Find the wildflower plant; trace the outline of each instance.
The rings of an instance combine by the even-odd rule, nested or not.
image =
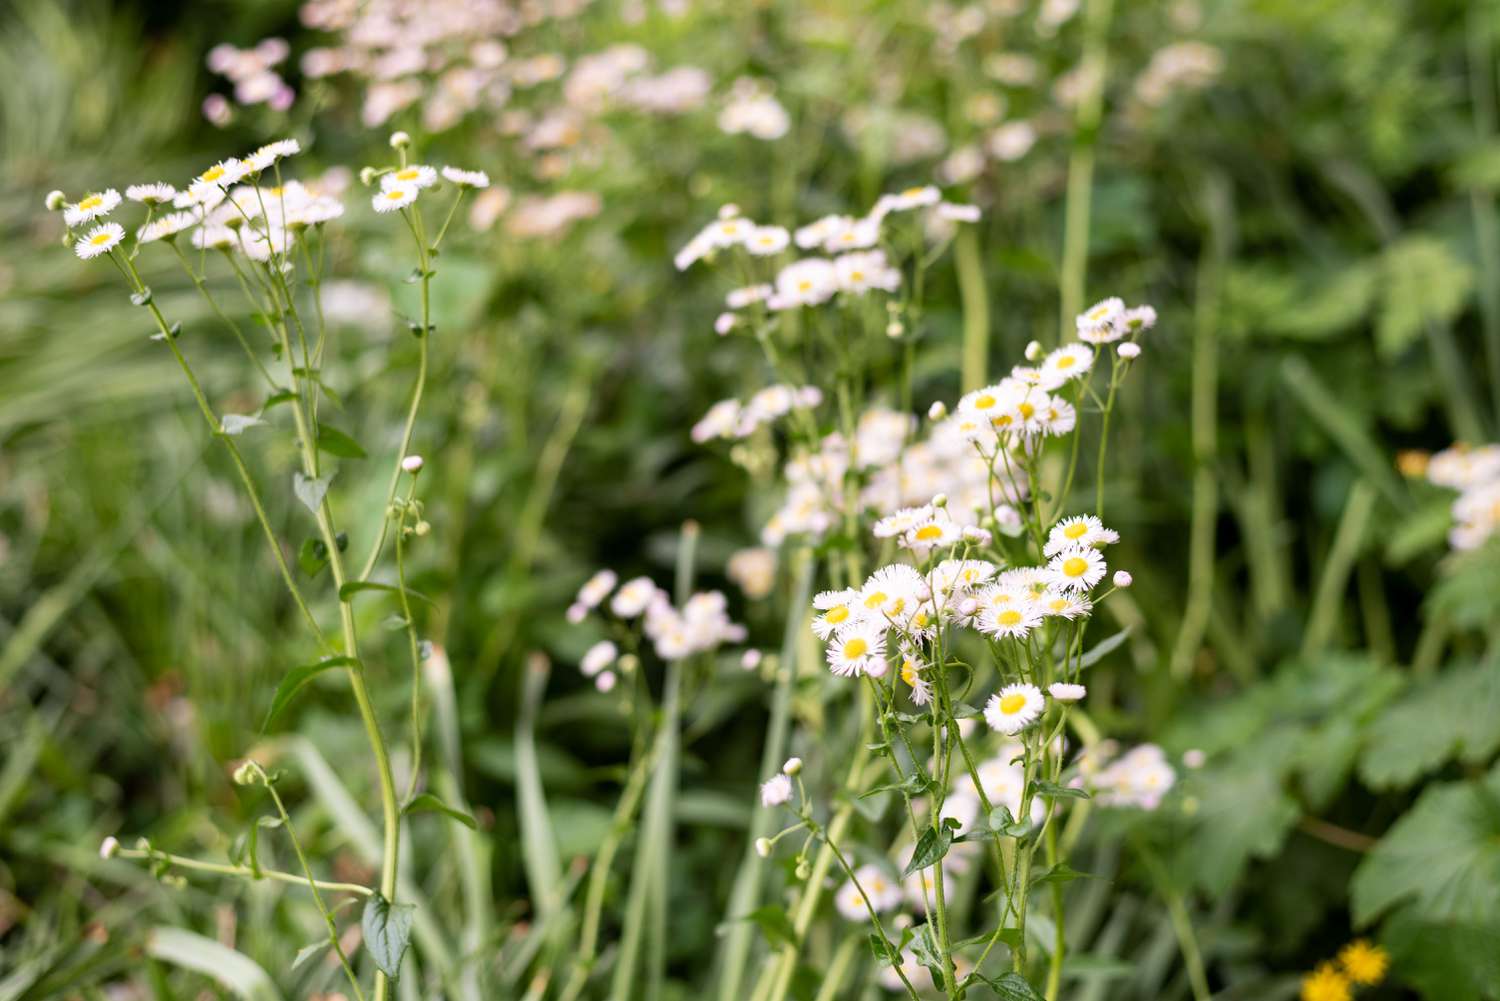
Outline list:
[[[74,253],[85,261],[107,260],[124,283],[131,305],[147,312],[156,330],[152,337],[172,355],[207,427],[229,455],[272,554],[278,571],[317,651],[317,660],[287,672],[273,697],[267,727],[306,684],[325,670],[343,673],[364,731],[379,791],[383,835],[378,886],[330,881],[317,877],[277,787],[280,772],[249,759],[233,771],[236,784],[265,790],[277,813],[252,826],[248,844],[225,864],[165,852],[144,839],[129,849],[110,837],[101,853],[144,861],[160,878],[179,879],[178,869],[306,885],[327,928],[327,941],[356,999],[388,997],[412,932],[412,906],[397,900],[403,815],[433,809],[472,825],[469,816],[421,789],[424,709],[419,695],[424,653],[406,577],[406,547],[429,531],[417,489],[424,460],[411,451],[427,375],[428,346],[437,329],[431,314],[431,287],[441,246],[465,192],[489,184],[482,172],[427,166],[410,162],[411,139],[400,132],[390,142],[395,162],[362,170],[375,213],[398,215],[411,240],[416,264],[408,279],[420,289],[420,312],[407,326],[418,347],[418,364],[397,443],[364,554],[356,560],[351,538],[336,515],[330,492],[342,459],[365,458],[363,446],[328,420],[328,404],[340,405],[325,368],[333,353],[320,290],[328,269],[329,227],[344,215],[343,186],[337,174],[301,181],[284,176],[284,163],[302,151],[297,140],[287,138],[211,165],[181,187],[155,182],[93,193],[71,201],[60,191],[49,195],[46,207],[61,214]],[[195,336],[166,315],[143,277],[143,253],[173,258],[244,354],[263,401],[254,413],[222,413],[211,400],[192,360]],[[371,685],[394,684],[399,676],[376,670],[363,649],[353,602],[370,593],[394,596],[411,666],[410,777],[398,790],[386,727],[377,715]],[[291,434],[299,463],[280,480],[314,519],[317,532],[300,547],[294,567],[267,512],[264,487],[238,443],[251,429],[279,427]],[[331,896],[363,898],[362,926],[365,949],[375,967],[367,980],[342,943]],[[262,826],[283,830],[301,867],[297,874],[261,867],[254,832]],[[324,572],[337,604],[337,626],[327,627],[307,583]],[[112,217],[126,199],[145,210],[132,232]],[[238,306],[221,300],[219,288],[226,278],[244,299]],[[233,316],[247,310],[258,324],[247,330]]]

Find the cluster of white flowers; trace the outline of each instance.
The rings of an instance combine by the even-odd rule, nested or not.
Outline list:
[[[583,621],[591,611],[607,609],[610,614],[627,623],[639,619],[644,634],[661,660],[674,661],[713,650],[724,644],[742,643],[747,635],[745,627],[729,620],[726,597],[719,591],[698,592],[689,597],[680,609],[674,606],[669,595],[646,576],[637,577],[620,584],[617,573],[608,569],[598,571],[582,586],[567,614],[568,620],[575,624]],[[613,643],[595,644],[580,667],[606,690],[614,685],[613,679],[601,682],[604,670],[615,663],[617,651]]]
[[[1076,318],[1076,326],[1080,340],[1096,344],[1112,343],[1125,338],[1131,338],[1155,326],[1157,315],[1155,309],[1148,305],[1127,308],[1119,297],[1111,297],[1097,303]],[[1129,357],[1129,353],[1122,353],[1122,357]]]
[[[1120,748],[1114,740],[1104,740],[1084,750],[1077,759],[1077,775],[1069,782],[1073,787],[1088,790],[1100,805],[1155,810],[1176,782],[1176,772],[1159,746],[1148,743],[1139,745],[1117,757]]]
[[[872,863],[861,866],[854,871],[854,880],[847,880],[837,891],[834,898],[835,905],[840,914],[850,921],[868,921],[872,908],[875,913],[883,913],[898,908],[905,899],[902,884],[892,878],[882,866]],[[866,905],[866,895],[870,899]]]
[[[1449,533],[1449,544],[1456,550],[1472,550],[1480,547],[1492,536],[1500,532],[1500,445],[1490,444],[1473,447],[1457,444],[1432,456],[1427,465],[1427,477],[1434,484],[1460,491],[1452,506],[1453,525]]]
[[[241,49],[229,44],[218,44],[209,51],[206,62],[210,71],[229,80],[234,86],[234,100],[241,105],[265,104],[277,111],[286,111],[294,103],[295,93],[275,68],[287,58],[291,49],[285,39],[270,36],[251,48]],[[227,124],[227,105],[222,99],[205,104],[205,114],[217,125]]]
[[[718,118],[719,129],[728,134],[746,134],[758,139],[769,141],[783,137],[790,130],[790,118],[786,110],[775,98],[766,82],[743,76],[734,82]]]
[[[691,429],[692,440],[700,444],[713,439],[746,439],[762,426],[769,424],[790,412],[794,408],[813,409],[822,403],[822,392],[815,386],[796,387],[777,384],[760,389],[743,404],[734,398],[717,401]]]

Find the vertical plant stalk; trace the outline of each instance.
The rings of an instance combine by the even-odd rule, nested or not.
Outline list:
[[[986,286],[976,227],[963,226],[957,236],[954,251],[963,319],[962,376],[962,392],[967,393],[987,384],[990,323]],[[910,368],[908,364],[907,379],[909,384]]]
[[[522,858],[529,888],[539,916],[545,922],[561,908],[562,867],[559,860],[554,833],[541,781],[535,734],[535,721],[548,681],[551,666],[545,655],[538,653],[528,657],[523,679],[521,704],[515,737],[517,784],[516,793],[522,840]]]
[[[1059,288],[1060,301],[1059,344],[1070,338],[1075,316],[1082,311],[1085,288],[1094,165],[1107,71],[1108,33],[1114,0],[1088,0],[1085,10],[1083,49],[1079,70],[1084,75],[1087,85],[1075,112],[1073,148],[1069,160],[1064,226],[1064,239]]]
[[[757,805],[752,817],[745,856],[738,871],[726,911],[726,920],[734,922],[726,933],[719,949],[719,1001],[742,1001],[741,988],[754,932],[750,922],[735,920],[756,909],[760,899],[765,861],[754,850],[755,841],[770,834],[774,818],[773,809]],[[809,606],[816,562],[809,551],[799,550],[792,558],[794,580],[780,655],[777,665],[776,682],[759,774],[762,783],[777,774],[785,754],[790,721],[791,694],[797,672],[797,645],[805,626],[806,610]]]
[[[1495,426],[1500,429],[1500,227],[1493,195],[1476,184],[1470,192],[1471,213],[1473,217],[1479,269],[1478,284]],[[1470,91],[1475,129],[1480,143],[1488,143],[1493,137],[1497,125],[1494,64],[1491,34],[1492,26],[1479,4],[1470,8],[1467,36]]]
[[[1328,554],[1323,563],[1323,571],[1318,583],[1301,649],[1302,656],[1306,657],[1328,646],[1338,623],[1339,613],[1353,567],[1365,539],[1376,500],[1375,489],[1364,480],[1356,480],[1351,488]]]
[[[1213,601],[1214,533],[1219,503],[1216,471],[1218,366],[1217,340],[1223,272],[1230,252],[1230,196],[1223,176],[1211,173],[1206,183],[1205,204],[1208,234],[1198,269],[1192,351],[1192,445],[1194,465],[1192,513],[1189,542],[1189,568],[1186,605],[1170,661],[1171,676],[1181,681],[1190,674],[1207,629]]]

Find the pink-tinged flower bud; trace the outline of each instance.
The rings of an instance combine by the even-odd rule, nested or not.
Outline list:
[[[958,608],[959,612],[965,616],[972,616],[978,611],[979,605],[978,601],[973,598],[966,598],[959,603]]]
[[[1140,345],[1134,342],[1125,342],[1120,344],[1117,350],[1119,357],[1126,360],[1132,360],[1138,357],[1141,353],[1141,349]]]
[[[606,693],[611,691],[615,687],[617,680],[616,674],[607,671],[598,675],[595,679],[596,688],[601,692]]]
[[[1120,588],[1127,588],[1131,586],[1133,582],[1133,576],[1127,571],[1122,570],[1114,572],[1113,581],[1115,587]]]
[[[740,666],[747,671],[752,671],[757,669],[761,663],[763,658],[762,651],[755,649],[748,649],[741,655]]]
[[[424,466],[424,460],[422,456],[418,455],[409,455],[402,459],[401,465],[403,470],[414,475],[422,470]]]

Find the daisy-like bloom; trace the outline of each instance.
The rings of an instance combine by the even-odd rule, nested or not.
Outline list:
[[[1048,687],[1048,692],[1055,700],[1063,702],[1074,702],[1083,699],[1086,694],[1086,686],[1080,684],[1054,683]]]
[[[957,543],[962,537],[962,529],[946,516],[936,515],[926,519],[909,529],[901,538],[900,545],[913,551],[919,558],[923,558],[934,549],[946,549]]]
[[[610,604],[611,611],[617,616],[627,619],[634,618],[645,611],[660,591],[649,577],[640,576],[625,583],[615,595]]]
[[[987,603],[977,612],[976,627],[987,635],[998,638],[1024,638],[1043,621],[1044,615],[1033,605],[1016,600],[1002,604]]]
[[[737,245],[743,245],[757,228],[753,220],[739,215],[722,217],[708,225],[700,234],[715,248],[725,248]]]
[[[824,244],[832,237],[847,228],[853,222],[848,216],[829,215],[795,231],[793,238],[797,246],[805,250]]]
[[[398,185],[384,187],[381,192],[373,196],[372,204],[376,212],[384,214],[404,208],[414,202],[418,195],[418,187],[414,185]]]
[[[900,678],[909,687],[911,701],[917,705],[926,705],[931,701],[932,695],[930,682],[923,677],[921,661],[913,652],[903,648]]]
[[[1052,436],[1059,436],[1069,433],[1077,426],[1077,412],[1073,405],[1057,397],[1049,397],[1046,407],[1040,411],[1039,422],[1041,433]]]
[[[124,237],[123,227],[116,223],[106,223],[95,227],[75,242],[74,248],[78,257],[85,260],[94,258],[107,253],[120,244]]]
[[[281,159],[300,152],[301,146],[295,139],[286,139],[263,145],[243,159],[249,173],[258,173],[272,166]]]
[[[102,192],[88,194],[76,203],[64,207],[64,221],[69,228],[106,216],[121,203],[121,197],[115,189],[108,189]]]
[[[613,590],[618,581],[618,576],[614,571],[607,569],[601,569],[592,575],[580,589],[575,600],[589,609],[597,607]]]
[[[728,335],[739,323],[739,318],[737,314],[730,312],[722,312],[716,318],[714,324],[714,330],[720,337]]]
[[[1042,692],[1034,685],[1027,683],[1015,683],[1006,686],[990,697],[985,706],[984,713],[987,724],[996,731],[1009,735],[1017,734],[1037,718],[1046,706]]]
[[[901,887],[891,881],[879,867],[867,864],[855,870],[854,879],[845,883],[835,894],[835,904],[841,915],[851,921],[867,921],[872,907],[878,914],[899,906],[903,896]]]
[[[1389,965],[1389,954],[1381,947],[1372,945],[1363,938],[1349,943],[1338,954],[1337,959],[1348,979],[1357,985],[1370,986],[1378,984],[1383,980]]]
[[[187,191],[181,191],[173,198],[173,206],[177,208],[198,208],[205,212],[214,209],[224,201],[227,196],[225,189],[211,183],[195,180],[190,185]]]
[[[318,196],[293,209],[289,205],[285,223],[290,228],[302,227],[322,224],[341,217],[344,213],[344,205],[336,198],[325,196]]]
[[[743,241],[748,252],[755,256],[770,256],[779,253],[789,245],[790,235],[785,228],[771,225],[755,227]]]
[[[1117,297],[1111,297],[1097,303],[1076,318],[1076,326],[1080,340],[1092,343],[1108,343],[1120,339],[1125,333],[1123,322],[1125,311],[1124,302]]]
[[[179,211],[164,215],[153,220],[138,231],[138,239],[142,244],[155,242],[165,238],[170,238],[198,224],[198,218],[194,212]]]
[[[1082,515],[1063,519],[1053,526],[1049,533],[1044,549],[1044,554],[1050,557],[1069,547],[1098,547],[1118,541],[1118,533],[1105,527],[1099,519],[1091,515]]]
[[[869,616],[876,617],[903,629],[917,611],[928,590],[921,574],[913,567],[903,564],[892,564],[875,571],[859,592],[859,602]]]
[[[450,165],[442,167],[441,172],[442,177],[451,183],[462,188],[483,189],[490,187],[490,179],[484,171],[462,169]]]
[[[436,183],[438,176],[437,171],[429,165],[413,164],[381,176],[381,185],[384,190],[396,187],[410,187],[421,189],[429,187]]]
[[[805,305],[817,305],[827,301],[838,289],[837,273],[832,262],[822,258],[807,258],[795,262],[785,267],[777,274],[775,282],[776,292],[768,301],[768,307],[778,310],[790,309]]]
[[[770,284],[763,283],[739,288],[730,291],[726,296],[726,305],[731,309],[742,309],[754,303],[766,300],[775,292]]]
[[[175,187],[169,184],[160,182],[131,185],[127,187],[125,197],[130,200],[150,206],[164,204],[173,200],[177,193]]]
[[[232,248],[236,242],[235,232],[226,226],[216,225],[205,225],[192,233],[192,242],[194,247],[200,249],[211,249],[226,250]]]
[[[587,677],[593,677],[612,665],[618,657],[618,649],[614,643],[606,639],[593,645],[585,654],[580,663],[580,670]]]
[[[893,291],[899,287],[901,278],[899,270],[889,267],[883,250],[874,250],[866,252],[846,253],[833,260],[839,289],[845,292],[858,294],[876,288],[886,291]]]
[[[857,620],[850,625],[835,632],[827,651],[827,659],[831,672],[842,677],[856,676],[862,673],[878,677],[884,673],[886,634],[884,628],[870,621]]]
[[[1086,374],[1090,369],[1094,361],[1094,352],[1084,344],[1071,344],[1058,348],[1047,355],[1040,368],[1041,384],[1045,389],[1052,390],[1064,385],[1068,381]]]
[[[836,630],[847,627],[855,620],[864,616],[864,610],[857,591],[850,589],[835,591],[822,591],[813,598],[813,607],[823,613],[813,618],[812,629],[819,639],[827,641]]]
[[[1157,321],[1157,314],[1154,308],[1148,305],[1142,305],[1125,310],[1121,318],[1121,326],[1126,334],[1132,336],[1154,327]]]
[[[911,187],[900,192],[883,195],[878,199],[872,215],[881,217],[892,212],[908,211],[918,208],[937,205],[941,200],[941,193],[936,186],[928,185]]]
[[[237,159],[231,158],[219,162],[209,167],[194,180],[199,183],[225,188],[241,180],[249,171],[248,165]]]
[[[247,229],[241,232],[240,248],[248,259],[263,263],[270,261],[273,257],[286,254],[295,242],[295,235],[291,232],[278,227],[266,232]]]
[[[877,218],[849,219],[844,226],[835,230],[824,242],[825,250],[835,253],[873,247],[880,241],[880,224]]]
[[[763,807],[772,807],[781,805],[790,801],[793,790],[792,780],[785,774],[777,774],[760,786],[760,801]]]
[[[700,232],[678,251],[673,260],[674,266],[678,271],[684,271],[693,264],[709,255],[715,248],[711,241]]]
[[[1078,592],[1049,589],[1039,597],[1035,605],[1044,615],[1055,616],[1071,621],[1089,614],[1092,609],[1092,603]]]
[[[1090,591],[1102,578],[1106,570],[1105,560],[1098,550],[1091,547],[1075,547],[1060,550],[1048,563],[1047,570],[1053,586],[1066,591]]]
[[[734,436],[739,425],[741,409],[740,401],[733,399],[717,401],[692,428],[690,434],[693,441],[699,444],[718,438],[728,438]]]
[[[928,520],[933,516],[934,510],[929,504],[918,507],[910,507],[900,508],[876,522],[873,529],[874,536],[878,538],[892,538],[903,534],[919,524]]]
[[[1301,982],[1300,997],[1301,1001],[1351,1001],[1353,996],[1350,981],[1334,963],[1325,962],[1320,964],[1314,971],[1304,976]]]

